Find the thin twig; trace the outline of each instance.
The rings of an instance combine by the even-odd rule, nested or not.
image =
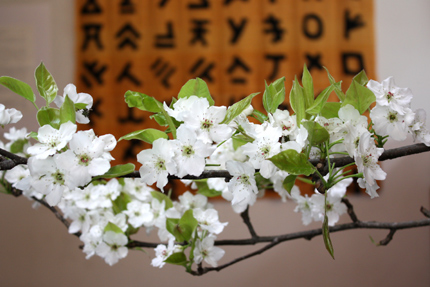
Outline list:
[[[249,213],[249,206],[248,206],[245,211],[240,214],[249,231],[251,235],[253,240],[258,240],[259,236],[256,233],[252,224],[250,220]]]
[[[357,217],[353,208],[353,206],[347,198],[342,198],[342,200],[341,200],[347,207],[347,212],[353,222],[359,222],[358,218]]]
[[[394,229],[391,229],[389,233],[386,237],[387,238],[385,238],[379,242],[380,247],[381,246],[385,246],[389,244],[388,243],[393,239],[394,233],[398,230]]]

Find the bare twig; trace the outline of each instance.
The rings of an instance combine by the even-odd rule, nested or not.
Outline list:
[[[259,236],[256,233],[250,220],[249,213],[249,206],[248,206],[245,211],[240,214],[244,222],[248,228],[249,231],[251,235],[253,240],[258,240]]]
[[[359,222],[359,221],[355,213],[352,205],[348,199],[343,197],[341,201],[347,206],[347,212],[353,222]]]
[[[387,238],[385,238],[379,242],[380,247],[381,246],[385,246],[389,244],[388,243],[393,239],[394,233],[398,230],[394,229],[391,229],[389,233],[386,237]]]

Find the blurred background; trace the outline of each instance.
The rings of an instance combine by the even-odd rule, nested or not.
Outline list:
[[[98,257],[87,260],[79,248],[80,240],[68,234],[66,229],[46,208],[31,209],[31,201],[0,194],[0,286],[164,286],[172,283],[181,286],[316,286],[430,286],[430,231],[428,227],[395,232],[393,241],[386,247],[376,247],[370,240],[370,236],[378,241],[386,236],[387,232],[374,230],[355,230],[331,234],[336,259],[332,260],[325,249],[321,236],[308,241],[296,240],[281,244],[263,254],[241,262],[218,273],[209,273],[200,278],[189,275],[179,266],[165,266],[162,270],[149,266],[154,252],[131,251],[127,257],[111,267]],[[276,14],[271,5],[292,5],[301,13],[318,12],[326,25],[323,43],[295,35],[297,42],[276,44],[257,27],[258,37],[246,40],[241,44],[249,56],[230,41],[230,47],[216,44],[216,39],[208,38],[209,50],[200,39],[190,48],[178,42],[176,48],[180,55],[204,53],[206,63],[212,62],[227,69],[230,64],[242,60],[236,71],[251,83],[245,88],[231,81],[215,68],[213,73],[215,84],[208,81],[210,89],[220,101],[229,101],[265,89],[263,80],[273,75],[273,68],[255,60],[255,56],[270,53],[284,57],[285,62],[276,73],[286,77],[286,88],[289,92],[294,75],[300,75],[303,63],[310,61],[304,54],[309,53],[314,57],[322,50],[321,64],[328,67],[337,80],[351,80],[340,60],[342,51],[358,51],[365,56],[364,65],[369,76],[380,81],[393,75],[398,86],[411,88],[414,95],[412,109],[423,108],[429,113],[428,84],[430,61],[430,2],[425,0],[323,1],[213,1],[215,14],[192,12],[205,18],[223,14],[220,2],[236,5],[248,2],[254,14],[246,14],[252,29],[252,15],[264,21],[264,17],[257,13],[260,6],[268,7],[268,14],[287,21],[286,33],[290,36],[305,29],[299,25],[292,29],[294,12]],[[134,89],[157,97],[160,92],[168,98],[176,94],[185,80],[197,75],[184,75],[170,80],[171,85],[167,88],[145,65],[145,58],[150,65],[160,57],[170,63],[179,58],[170,51],[159,51],[153,47],[149,56],[143,53],[151,47],[135,52],[130,43],[118,56],[122,61],[115,67],[111,49],[101,33],[100,41],[104,49],[98,52],[97,29],[84,33],[81,28],[92,21],[82,10],[83,5],[94,12],[98,2],[105,11],[114,2],[131,3],[136,1],[0,0],[0,74],[15,77],[34,86],[34,69],[42,60],[54,76],[60,91],[70,82],[76,83],[79,92],[88,92],[96,98],[105,99],[107,92],[119,95],[113,100],[107,99],[108,104],[101,111],[112,116],[97,121],[94,127],[99,134],[111,132],[102,128],[116,123],[106,122],[111,118],[118,124],[119,117],[129,117],[124,104],[119,108],[125,89]],[[381,167],[389,174],[381,189],[379,198],[372,200],[366,195],[351,195],[350,199],[360,220],[393,221],[417,220],[423,218],[418,208],[430,206],[430,152],[384,162]],[[258,235],[275,235],[321,227],[317,222],[304,228],[292,202],[282,203],[278,198],[260,199],[249,211]],[[158,14],[154,16],[146,10],[129,22],[150,31],[169,34],[168,16],[180,22],[176,31],[180,36],[183,19],[192,16],[172,10],[179,2],[202,3],[207,1],[143,1],[138,3],[152,3]],[[240,217],[233,212],[229,203],[215,200],[215,207],[219,212],[221,221],[230,223],[218,239],[246,238],[249,234]],[[31,131],[36,129],[33,105],[1,88],[0,101],[8,107],[15,107],[23,112],[24,118],[17,126],[25,126]],[[336,23],[345,23],[347,5],[353,8],[349,19],[354,20],[358,12],[362,13],[366,34],[354,39],[355,30],[351,30],[351,39],[347,41]],[[84,62],[93,63],[97,60],[109,66],[102,86],[85,69]],[[227,248],[221,264],[252,251],[260,246]],[[123,23],[112,15],[101,14],[95,23],[103,23],[105,29],[117,30]],[[318,37],[318,21],[311,17],[308,35]],[[135,123],[124,122],[115,128],[119,130],[136,129]],[[387,142],[387,149],[412,143],[412,138],[404,142]],[[157,241],[155,232],[148,237],[142,232],[138,234],[140,240]],[[127,66],[128,58],[140,64],[138,72]],[[258,44],[254,50],[249,46],[260,41],[259,37],[267,37],[268,45]],[[315,77],[326,76],[315,65],[312,73]],[[118,83],[118,77],[125,73],[126,81]],[[85,46],[85,35],[90,35],[87,50]],[[342,216],[340,223],[349,221],[348,216]],[[235,15],[233,10],[225,13],[226,17]],[[228,40],[220,29],[220,39]],[[236,18],[234,25],[239,26],[241,22]],[[137,82],[129,75],[138,75]],[[357,69],[356,63],[348,69]],[[144,17],[160,20],[153,22]],[[163,2],[167,5],[155,7]],[[430,127],[429,116],[426,125]],[[344,5],[342,9],[334,5]],[[248,76],[246,66],[251,71]]]

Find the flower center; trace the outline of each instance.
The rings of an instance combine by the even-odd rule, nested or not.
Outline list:
[[[209,131],[210,129],[213,125],[213,121],[212,121],[208,119],[204,119],[201,123],[201,129]]]
[[[397,113],[389,113],[388,118],[390,122],[395,122],[397,119]]]
[[[237,179],[239,182],[245,185],[251,185],[250,181],[249,180],[249,176],[245,174],[243,174],[239,176],[238,175]]]
[[[166,170],[165,163],[165,161],[163,159],[159,158],[158,159],[155,165],[158,169],[159,170]]]
[[[91,159],[88,155],[84,154],[82,155],[80,155],[79,160],[79,164],[86,166],[88,166]]]
[[[64,174],[63,174],[59,171],[57,170],[56,172],[52,174],[52,176],[54,179],[54,183],[61,185],[64,185],[65,181],[64,180]]]
[[[194,150],[193,150],[192,146],[183,146],[182,150],[181,148],[182,154],[185,157],[189,157],[194,154]]]
[[[389,103],[394,95],[390,92],[388,92],[386,96],[388,101]]]

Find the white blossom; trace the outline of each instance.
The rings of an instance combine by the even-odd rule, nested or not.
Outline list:
[[[224,250],[218,247],[214,246],[214,243],[215,237],[211,236],[208,236],[202,240],[198,239],[195,246],[194,253],[194,261],[196,264],[200,264],[203,260],[207,263],[213,267],[217,267],[217,262],[224,256],[225,252]]]
[[[117,233],[113,231],[106,231],[103,235],[103,241],[96,247],[96,252],[100,257],[104,258],[105,262],[111,266],[118,262],[119,259],[126,257],[128,253],[128,249],[125,245],[129,242],[125,235],[121,233]]]
[[[17,123],[22,117],[22,113],[14,108],[8,109],[7,110],[3,104],[0,104],[0,126],[3,126],[7,124],[13,123]]]
[[[55,99],[54,98],[54,103],[60,108],[63,104],[67,95],[74,104],[86,104],[84,109],[78,109],[76,112],[76,120],[78,123],[85,124],[89,123],[88,115],[85,115],[85,110],[88,112],[91,108],[93,104],[93,100],[92,96],[86,93],[77,93],[76,86],[72,84],[68,84],[64,89],[63,96],[57,95]]]

